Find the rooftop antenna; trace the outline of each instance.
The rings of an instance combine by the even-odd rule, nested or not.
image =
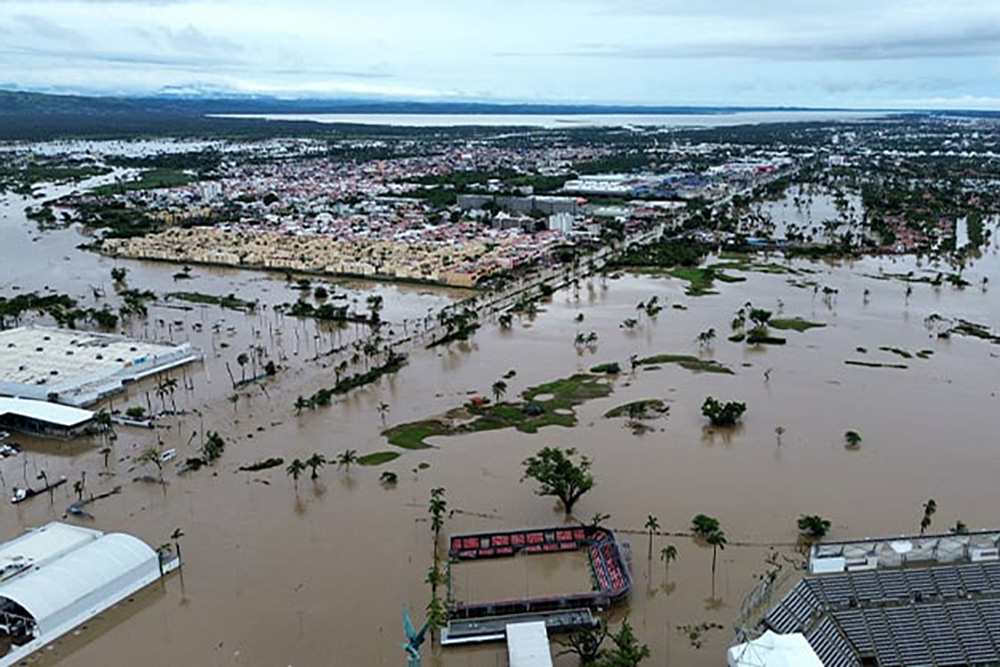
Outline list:
[[[404,608],[403,615],[403,620],[404,630],[407,638],[407,642],[401,644],[407,655],[408,661],[408,667],[421,667],[420,648],[425,639],[425,636],[428,629],[428,624],[426,621],[419,631],[415,631],[413,623],[408,610]]]

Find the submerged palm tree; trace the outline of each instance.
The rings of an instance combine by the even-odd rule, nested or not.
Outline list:
[[[175,528],[175,530],[171,533],[170,538],[173,542],[176,553],[180,564],[181,560],[181,550],[179,542],[181,538],[185,535],[183,531],[179,528]]]
[[[725,549],[727,542],[724,532],[720,529],[712,533],[706,537],[706,542],[713,548],[712,567],[712,598],[715,598],[715,579],[717,559],[717,551]]]
[[[660,557],[665,565],[665,578],[669,580],[669,563],[677,559],[677,548],[673,545],[669,545],[660,549]]]
[[[644,528],[645,527],[648,533],[648,560],[651,560],[652,556],[652,542],[653,534],[661,528],[657,518],[653,515],[648,515]]]
[[[499,403],[501,399],[507,390],[507,383],[503,380],[499,380],[494,382],[491,388],[492,393],[494,397],[494,402]]]
[[[327,462],[325,456],[319,453],[315,453],[303,463],[311,469],[311,474],[310,476],[311,480],[315,480],[319,478],[318,469],[323,467]]]
[[[296,457],[286,468],[286,473],[293,477],[296,491],[299,477],[307,468],[306,464]]]
[[[350,472],[350,466],[359,463],[358,451],[354,449],[348,449],[341,452],[336,458],[338,469],[344,469],[348,472]]]

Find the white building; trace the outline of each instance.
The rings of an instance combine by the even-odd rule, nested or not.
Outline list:
[[[161,555],[137,538],[122,533],[106,534],[98,531],[62,523],[54,522],[0,545],[0,635],[11,648],[0,658],[0,667],[8,667],[20,662],[49,643],[130,596],[179,566],[179,559],[175,556],[161,560]]]
[[[557,231],[566,234],[572,231],[574,224],[575,218],[572,213],[564,212],[549,215],[548,224],[549,231]]]

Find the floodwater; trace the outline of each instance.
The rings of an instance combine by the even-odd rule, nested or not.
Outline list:
[[[191,341],[206,350],[207,361],[184,371],[195,389],[177,392],[177,408],[201,413],[165,418],[156,432],[119,426],[108,471],[103,465],[100,439],[55,444],[25,439],[26,454],[0,462],[4,492],[42,470],[76,479],[86,470],[88,492],[100,493],[122,484],[122,493],[92,505],[94,528],[132,532],[156,547],[180,526],[185,569],[46,651],[38,664],[86,667],[111,664],[352,666],[402,664],[401,611],[408,607],[419,621],[430,594],[424,578],[431,563],[432,536],[426,507],[430,489],[443,486],[452,515],[444,534],[558,524],[563,513],[521,478],[521,462],[544,445],[574,446],[593,459],[597,485],[574,508],[581,521],[599,512],[630,546],[635,588],[629,603],[617,611],[652,649],[651,665],[718,665],[732,637],[731,627],[773,544],[780,562],[794,559],[795,521],[802,512],[832,519],[831,539],[916,532],[925,500],[933,497],[939,506],[932,529],[944,530],[959,518],[973,528],[996,527],[999,346],[973,338],[938,339],[924,324],[932,312],[1000,327],[998,251],[995,245],[963,272],[971,287],[912,285],[877,278],[881,274],[942,269],[911,258],[874,258],[847,264],[793,262],[804,275],[747,274],[747,282],[717,285],[720,294],[691,299],[677,279],[626,276],[558,290],[536,317],[517,319],[509,332],[487,324],[468,342],[414,353],[403,371],[339,399],[330,408],[294,414],[294,398],[333,384],[332,370],[310,359],[311,323],[199,307],[190,311],[151,306],[149,321],[131,327],[138,335]],[[658,353],[701,354],[730,366],[736,375],[698,374],[673,366],[621,374],[611,395],[579,406],[577,428],[550,427],[533,435],[501,430],[433,440],[437,448],[409,453],[382,467],[325,468],[314,482],[305,475],[297,485],[279,468],[253,474],[236,468],[274,455],[288,459],[355,448],[363,453],[387,449],[378,404],[388,403],[387,426],[445,412],[514,369],[507,394],[605,362]],[[0,287],[51,288],[81,295],[106,278],[115,261],[76,250],[78,231],[35,232],[15,203],[0,211]],[[166,469],[166,486],[137,483],[130,454],[159,440],[185,457],[194,453],[203,430],[218,430],[229,444],[217,466],[181,477]],[[804,333],[782,332],[789,344],[758,349],[726,341],[733,314],[749,300],[761,307],[827,324]],[[295,296],[281,275],[193,267],[199,278],[177,288],[285,301]],[[340,288],[361,299],[372,289],[386,296],[386,316],[398,323],[449,302],[459,294],[430,288],[351,283]],[[256,339],[287,367],[274,379],[239,390],[236,403],[223,364]],[[666,532],[684,531],[697,512],[717,516],[731,543],[720,555],[712,597],[711,551],[684,536],[656,535],[649,561],[645,517],[655,515]],[[60,517],[73,499],[69,483],[48,497],[0,509],[0,538]],[[602,414],[619,404],[655,396],[666,400],[671,411],[642,436]],[[459,649],[424,648],[426,665],[492,667],[505,663],[503,645]],[[730,433],[707,430],[699,406],[708,395],[747,403],[742,426]],[[128,261],[130,285],[162,292],[173,288],[175,266]],[[629,332],[619,325],[655,294],[668,308]],[[683,627],[706,622],[725,626],[703,634],[703,647],[691,646]],[[150,378],[114,404],[139,404],[156,383]],[[518,589],[520,573],[507,572],[480,584]],[[578,350],[572,342],[577,332],[598,332],[595,350]],[[929,359],[904,359],[879,347],[934,351]],[[860,451],[846,451],[842,433],[850,428],[864,436]],[[697,335],[712,326],[720,334],[711,349],[699,351]],[[666,571],[657,554],[667,544],[677,545],[678,559]],[[906,370],[844,365],[849,360],[906,364]],[[385,489],[377,480],[383,470],[398,472],[399,484]],[[838,290],[835,294],[789,284],[789,277]],[[226,325],[214,337],[208,324],[220,320]],[[170,331],[155,320],[185,322]]]
[[[801,122],[847,120],[864,120],[886,116],[884,112],[870,111],[753,111],[710,114],[456,114],[223,114],[215,116],[222,118],[259,118],[268,120],[363,124],[386,126],[429,127],[485,126],[494,127],[526,126],[553,129],[567,129],[577,127],[613,127],[636,126],[659,127],[713,127],[782,122]]]
[[[526,554],[513,557],[464,561],[452,565],[450,575],[452,579],[452,596],[457,603],[477,603],[493,601],[514,600],[586,593],[594,589],[592,574],[588,558],[584,550],[566,553]]]

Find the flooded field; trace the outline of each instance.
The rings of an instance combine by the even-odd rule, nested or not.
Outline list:
[[[585,552],[577,551],[568,553],[536,554],[505,558],[489,559],[453,564],[451,570],[453,597],[457,603],[474,603],[535,598],[583,593],[593,590],[593,579],[589,562]]]
[[[430,488],[445,487],[451,516],[444,534],[557,524],[563,512],[521,478],[521,462],[545,445],[572,446],[593,459],[597,485],[573,509],[582,522],[599,512],[631,548],[635,590],[614,618],[628,615],[658,665],[719,665],[741,605],[772,551],[779,562],[795,561],[796,519],[805,512],[832,519],[831,539],[917,532],[925,500],[934,497],[939,507],[932,530],[945,530],[960,518],[973,529],[996,527],[1000,488],[996,481],[1000,346],[972,336],[937,337],[927,317],[961,318],[996,331],[1000,323],[996,245],[964,271],[967,288],[904,282],[890,275],[954,270],[909,258],[874,258],[841,265],[794,261],[787,273],[729,272],[747,281],[716,284],[717,296],[687,297],[681,280],[628,275],[557,291],[534,317],[515,318],[511,331],[486,325],[468,341],[430,350],[417,347],[401,372],[335,400],[330,407],[295,414],[294,399],[332,383],[333,372],[315,353],[335,344],[337,334],[263,308],[250,315],[206,305],[187,310],[152,304],[148,320],[131,325],[137,336],[190,341],[205,350],[206,362],[186,371],[194,389],[179,391],[175,400],[188,414],[163,418],[155,431],[119,426],[106,469],[99,438],[65,443],[24,439],[26,453],[0,462],[3,493],[44,471],[76,480],[86,470],[87,492],[123,491],[93,505],[94,528],[132,532],[155,547],[181,527],[184,573],[144,593],[43,653],[37,664],[85,667],[110,664],[355,666],[403,664],[401,612],[407,605],[419,620],[430,595],[424,580],[433,553],[427,502]],[[265,458],[393,450],[380,433],[383,428],[444,413],[508,375],[507,399],[530,387],[615,360],[623,366],[610,395],[576,406],[577,428],[550,426],[535,434],[504,430],[429,439],[436,448],[407,452],[384,466],[327,467],[294,483],[281,467],[252,474],[237,469]],[[93,302],[88,286],[106,284],[111,266],[127,266],[130,285],[160,293],[173,290],[175,266],[113,260],[75,249],[84,238],[73,230],[38,233],[10,197],[0,212],[0,294],[54,288]],[[195,452],[206,430],[219,430],[229,444],[218,465],[182,476],[165,468],[166,486],[131,481],[156,471],[137,468],[130,456],[149,444],[178,448],[181,459]],[[281,304],[297,296],[283,275],[194,267],[190,289]],[[400,327],[463,295],[435,288],[337,282],[337,289],[362,302],[373,292],[385,297],[385,317]],[[774,331],[788,342],[771,346],[729,342],[731,320],[748,301],[783,318],[801,317],[823,328]],[[25,504],[0,510],[0,538],[60,517],[75,497],[69,484]],[[258,339],[284,367],[275,378],[234,391],[224,365]],[[679,535],[698,512],[718,517],[730,542],[719,560],[712,597],[711,550]],[[425,665],[491,667],[505,662],[502,644],[468,649],[425,649]],[[661,398],[670,409],[640,435],[606,412],[627,402]],[[672,364],[629,369],[630,355],[686,354],[717,360],[734,374],[694,372]],[[748,404],[740,427],[711,430],[699,410],[707,395]],[[492,571],[486,590],[465,582],[469,596],[526,590],[521,564]],[[551,575],[529,573],[527,586],[561,586],[587,573],[560,563]],[[630,330],[620,326],[654,295],[667,308]],[[150,378],[114,404],[143,404],[156,384]],[[707,622],[724,627],[705,630],[696,649],[685,628]],[[655,514],[664,532],[649,545],[643,523]],[[679,553],[667,571],[658,552],[670,543]],[[844,449],[846,430],[862,434],[860,450]],[[573,345],[577,332],[597,333],[593,347]],[[398,473],[398,485],[384,488],[378,476],[386,470]],[[711,327],[718,332],[713,344],[700,347],[697,336]],[[340,336],[359,335],[351,325]]]

